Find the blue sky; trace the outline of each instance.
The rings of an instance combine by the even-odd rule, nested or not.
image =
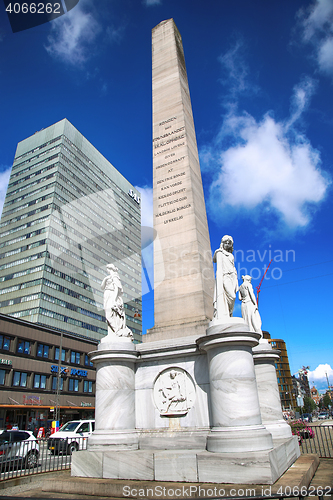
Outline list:
[[[182,35],[200,156],[212,250],[218,247],[223,233],[234,236],[238,274],[253,275],[253,286],[257,286],[270,259],[274,259],[263,282],[259,305],[264,328],[273,338],[283,338],[287,345],[292,374],[303,366],[310,366],[309,380],[324,390],[326,386],[326,371],[333,385],[333,374],[330,282],[333,274],[332,233],[333,99],[333,0],[145,0],[81,0],[68,14],[52,22],[18,33],[12,33],[4,8],[0,5],[0,86],[1,90],[0,177],[0,196],[3,200],[17,142],[65,117],[133,184],[143,191],[143,225],[152,226],[151,81],[151,29],[163,20],[173,17]],[[153,327],[153,291],[143,295],[143,328]],[[151,247],[143,251],[151,281]],[[143,291],[148,292],[148,285],[144,282]],[[237,304],[235,315],[241,315]]]

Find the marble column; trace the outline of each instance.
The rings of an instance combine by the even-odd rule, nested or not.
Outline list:
[[[207,336],[197,339],[200,349],[207,351],[209,365],[210,393],[212,420],[212,427],[207,440],[207,447],[208,451],[221,453],[258,451],[269,450],[273,448],[272,437],[262,423],[261,418],[252,349],[258,342],[260,335],[250,331],[247,325],[240,319],[239,326],[235,323],[231,326],[215,324],[207,329]]]
[[[261,413],[262,422],[272,435],[273,439],[288,439],[292,437],[292,433],[290,427],[283,417],[276,373],[275,364],[279,359],[280,351],[273,349],[269,342],[265,339],[261,339],[259,344],[253,348],[253,354],[258,390],[259,401]]]
[[[138,449],[138,436],[135,430],[135,364],[137,357],[135,346],[129,339],[121,339],[113,343],[101,343],[98,347],[98,351],[90,352],[90,358],[96,367],[96,391],[95,430],[89,439],[88,449],[92,451],[102,451],[107,445],[108,449],[129,450]]]

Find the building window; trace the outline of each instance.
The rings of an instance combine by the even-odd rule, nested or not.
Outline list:
[[[34,383],[33,387],[36,388],[42,389],[46,389],[46,375],[42,375],[36,374],[34,376]]]
[[[45,358],[48,358],[49,356],[49,346],[42,344],[38,344],[37,349],[37,356]]]
[[[85,356],[85,366],[93,366],[93,364],[90,360],[88,355],[86,353]]]
[[[55,349],[55,354],[54,358],[55,360],[59,360],[59,355],[60,349],[61,348],[57,347]],[[61,361],[65,362],[66,350],[62,348],[61,353]]]
[[[1,386],[5,385],[5,381],[6,371],[2,369],[0,371],[0,386]]]
[[[87,392],[92,393],[92,381],[90,381],[84,380],[84,386],[83,391],[87,393]]]
[[[71,363],[76,364],[80,364],[80,357],[81,357],[79,352],[71,351]]]
[[[70,391],[78,392],[79,388],[79,381],[78,379],[74,379],[70,378],[69,380],[69,384],[68,389]]]
[[[10,338],[2,335],[0,335],[0,349],[6,350],[9,351],[10,349]]]
[[[53,377],[52,380],[52,390],[56,391],[57,389],[57,383],[58,377]],[[59,377],[59,390],[63,390],[63,378]]]
[[[19,353],[25,354],[29,355],[30,353],[30,342],[28,341],[18,340],[17,351]]]
[[[15,371],[13,377],[13,386],[16,387],[20,386],[21,387],[27,387],[27,373],[25,372],[21,372]]]

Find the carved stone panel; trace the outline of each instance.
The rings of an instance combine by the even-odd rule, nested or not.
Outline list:
[[[162,416],[179,416],[186,415],[191,408],[193,407],[195,399],[195,385],[190,375],[183,369],[176,367],[172,367],[161,372],[157,377],[154,384],[154,399],[155,405]]]

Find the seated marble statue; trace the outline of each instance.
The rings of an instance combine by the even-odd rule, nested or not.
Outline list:
[[[105,277],[101,285],[102,290],[104,290],[104,307],[106,319],[108,326],[108,335],[122,337],[133,337],[131,330],[126,325],[126,320],[122,295],[123,297],[123,288],[119,277],[118,270],[113,264],[106,265],[109,275]]]
[[[238,286],[237,272],[234,264],[233,247],[233,237],[226,235],[222,238],[220,247],[215,252],[213,258],[213,262],[216,262],[216,277],[214,295],[214,318],[223,319],[233,316],[233,312]]]
[[[242,317],[252,331],[262,334],[261,325],[262,324],[260,315],[258,309],[257,303],[251,282],[252,278],[248,275],[242,276],[243,282],[239,289],[239,300],[242,302],[241,307]]]

